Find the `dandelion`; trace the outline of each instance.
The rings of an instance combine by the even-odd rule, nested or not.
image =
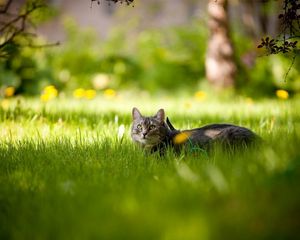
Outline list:
[[[96,94],[96,91],[92,89],[87,89],[89,90],[86,90],[84,94],[85,98],[90,100],[94,98],[95,98]]]
[[[285,100],[289,98],[289,93],[285,90],[281,89],[276,91],[276,96],[280,99],[281,99]]]
[[[53,85],[49,85],[44,88],[40,98],[43,102],[46,102],[57,97],[58,93],[58,91]]]
[[[15,88],[11,86],[12,87],[7,87],[4,91],[5,98],[6,97],[12,97],[13,96],[15,92]]]
[[[187,141],[192,132],[184,131],[185,132],[181,132],[176,135],[175,136],[173,139],[174,144],[181,144]]]
[[[203,91],[199,90],[201,91],[197,91],[194,95],[194,98],[198,101],[202,101],[206,98],[207,94]]]
[[[51,95],[49,96],[56,97],[58,94],[58,90],[52,85],[47,86],[45,87],[43,92],[46,94]]]
[[[42,94],[40,97],[41,101],[46,102],[48,102],[50,100],[49,95],[45,94]]]
[[[104,92],[104,96],[108,98],[112,98],[116,96],[116,91],[112,89],[106,89]]]
[[[74,97],[79,99],[84,97],[85,95],[85,90],[82,88],[77,88],[79,89],[76,89],[73,91],[73,95]]]

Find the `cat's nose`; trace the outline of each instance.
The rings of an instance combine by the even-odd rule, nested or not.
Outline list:
[[[147,132],[142,132],[143,136],[144,139],[147,134]]]

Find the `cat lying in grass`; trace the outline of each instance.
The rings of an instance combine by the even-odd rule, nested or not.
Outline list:
[[[151,116],[149,117],[143,116],[137,108],[133,108],[132,113],[133,120],[131,132],[131,136],[134,142],[135,142],[145,149],[149,150],[151,152],[159,151],[162,156],[168,147],[172,148],[176,151],[180,151],[183,147],[191,149],[210,150],[214,145],[218,145],[225,149],[233,150],[248,147],[254,144],[259,137],[252,131],[246,128],[229,124],[212,124],[202,127],[189,130],[183,130],[181,131],[174,128],[168,118],[165,121],[165,113],[163,109],[158,110],[155,116]]]

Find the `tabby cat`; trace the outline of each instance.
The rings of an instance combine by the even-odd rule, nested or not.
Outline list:
[[[153,152],[159,151],[160,154],[163,155],[167,147],[171,147],[177,151],[181,150],[184,146],[193,149],[200,149],[209,150],[216,143],[226,148],[234,149],[242,147],[247,147],[253,144],[258,137],[257,135],[247,128],[229,124],[212,124],[204,126],[204,127],[181,131],[174,128],[168,118],[165,121],[165,113],[163,109],[158,110],[155,116],[149,117],[143,116],[137,108],[133,108],[132,113],[133,120],[131,132],[131,136],[134,142],[138,143],[140,146]]]

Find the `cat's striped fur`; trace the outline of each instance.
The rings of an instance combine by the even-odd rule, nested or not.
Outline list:
[[[230,124],[212,124],[189,130],[184,130],[182,131],[175,129],[168,118],[165,121],[165,113],[163,109],[160,109],[154,116],[148,117],[143,116],[137,108],[133,108],[132,113],[133,120],[131,134],[132,140],[144,148],[148,149],[152,152],[159,151],[162,155],[167,147],[172,147],[177,151],[185,147],[197,147],[205,150],[210,149],[215,143],[226,148],[234,149],[242,147],[247,147],[253,144],[258,137],[254,132],[246,128]]]

